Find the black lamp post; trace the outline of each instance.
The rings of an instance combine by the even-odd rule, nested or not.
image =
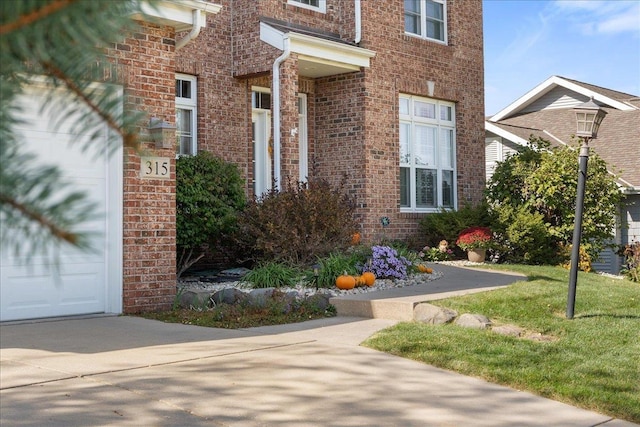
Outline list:
[[[598,130],[603,119],[607,113],[598,106],[591,97],[590,101],[579,105],[573,109],[576,115],[577,129],[576,134],[581,140],[581,145],[579,155],[579,170],[576,201],[574,231],[573,236],[569,282],[568,300],[566,314],[567,319],[573,319],[574,313],[579,257],[580,253],[579,250],[582,231],[582,223],[585,189],[589,151],[588,141],[596,138]]]

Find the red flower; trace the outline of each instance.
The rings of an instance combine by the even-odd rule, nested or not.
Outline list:
[[[485,249],[491,246],[492,232],[488,227],[481,227],[478,226],[474,227],[470,227],[463,230],[459,235],[455,245],[457,245],[464,250]]]

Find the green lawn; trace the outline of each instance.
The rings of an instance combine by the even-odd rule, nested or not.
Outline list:
[[[558,267],[518,266],[493,266],[499,269],[522,272],[530,279],[499,290],[437,301],[433,304],[454,309],[460,313],[477,313],[487,315],[495,325],[510,324],[520,326],[530,332],[544,334],[553,339],[543,342],[505,336],[486,330],[476,330],[459,327],[452,324],[437,326],[414,323],[402,323],[378,333],[365,342],[365,346],[468,375],[477,377],[625,420],[640,422],[640,285],[626,280],[618,280],[594,274],[580,273],[577,286],[575,316],[572,321],[565,318],[568,287],[568,271]]]

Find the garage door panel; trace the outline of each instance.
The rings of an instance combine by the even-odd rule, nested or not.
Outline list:
[[[78,264],[62,264],[58,270],[54,268],[45,266],[14,268],[2,268],[2,281],[1,296],[3,300],[7,301],[3,306],[3,320],[81,314],[93,312],[103,312],[105,296],[104,287],[104,272],[101,264],[82,263]]]
[[[38,248],[30,248],[27,238],[21,248],[31,254],[28,267],[25,258],[16,258],[10,248],[0,248],[0,321],[106,312],[121,312],[122,268],[121,248],[122,240],[122,160],[116,157],[123,155],[120,148],[110,157],[106,155],[108,128],[102,124],[98,134],[103,136],[98,140],[92,141],[88,151],[83,146],[98,129],[93,129],[82,135],[70,134],[70,124],[63,125],[60,129],[54,130],[54,122],[47,111],[40,108],[44,98],[41,94],[43,89],[33,86],[17,102],[24,107],[20,118],[25,122],[15,129],[24,149],[36,156],[33,165],[57,165],[68,185],[56,194],[57,200],[72,192],[81,191],[88,195],[88,200],[96,205],[95,215],[81,224],[74,224],[74,230],[89,234],[91,251],[83,251],[65,243],[53,247],[50,252],[44,253]],[[55,100],[51,105],[56,106]]]

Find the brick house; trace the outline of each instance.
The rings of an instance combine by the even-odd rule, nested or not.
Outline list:
[[[396,0],[220,0],[221,12],[208,17],[209,22],[196,39],[177,52],[176,69],[178,79],[198,88],[193,122],[178,123],[179,132],[197,130],[197,135],[181,146],[183,154],[206,150],[238,165],[247,180],[247,193],[252,196],[269,189],[274,178],[276,186],[313,176],[338,181],[346,174],[347,189],[357,198],[364,240],[374,240],[381,231],[380,218],[385,215],[391,219],[386,235],[400,240],[416,234],[419,218],[442,207],[455,208],[461,203],[481,201],[484,184],[483,127],[484,117],[482,11],[481,1],[438,0],[401,2]],[[185,104],[185,116],[194,110]]]
[[[60,290],[53,282],[75,280],[60,270],[61,277],[46,277],[30,296],[15,290],[28,273],[3,258],[2,320],[93,313],[126,313],[169,308],[175,295],[175,157],[206,150],[238,165],[247,183],[247,196],[259,195],[273,186],[317,176],[337,183],[345,176],[347,189],[357,200],[363,239],[375,242],[382,230],[380,217],[391,219],[385,236],[402,240],[416,235],[420,218],[438,210],[481,201],[484,184],[484,97],[482,15],[482,0],[215,0],[163,0],[145,16],[132,17],[141,22],[140,30],[106,52],[119,71],[126,100],[154,118],[149,127],[165,127],[165,138],[148,144],[145,159],[130,153],[116,153],[102,169],[100,201],[108,216],[98,227],[107,250],[96,259],[83,259],[82,264],[97,266],[76,284]],[[87,291],[87,277],[100,279]],[[174,146],[173,126],[177,127],[178,147]]]

